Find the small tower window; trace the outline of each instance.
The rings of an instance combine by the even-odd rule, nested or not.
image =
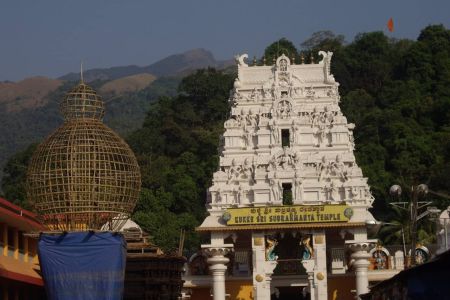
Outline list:
[[[282,138],[282,147],[290,147],[290,133],[289,129],[283,129],[281,130]]]
[[[292,184],[290,183],[284,183],[282,184],[283,192],[283,200],[282,198],[283,205],[292,205],[293,203],[292,186]]]

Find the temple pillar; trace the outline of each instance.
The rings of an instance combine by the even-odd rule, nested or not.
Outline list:
[[[358,237],[358,234],[355,234],[355,240],[346,241],[345,243],[352,252],[351,257],[354,261],[353,263],[353,267],[355,271],[356,281],[356,291],[357,299],[360,299],[359,296],[369,292],[368,269],[370,264],[369,259],[371,257],[368,251],[372,249],[376,244],[376,240],[368,240],[366,233]]]
[[[267,260],[266,255],[266,244],[265,237],[264,233],[260,232],[252,232],[252,248],[253,268],[252,277],[253,275],[254,298],[256,300],[271,300],[271,287],[272,275],[274,270],[277,265],[276,259],[277,258],[273,257],[274,260]]]
[[[324,300],[328,299],[327,278],[327,264],[326,245],[325,230],[316,230],[313,232],[314,264],[315,262],[314,271],[314,284],[311,288],[311,299],[320,300]],[[313,299],[313,292],[315,297]]]
[[[209,245],[202,245],[203,251],[208,257],[207,262],[213,278],[213,300],[225,300],[226,295],[225,282],[225,276],[227,269],[227,264],[229,260],[225,255],[229,253],[231,249],[230,247],[217,247]]]
[[[314,278],[314,272],[315,262],[313,258],[311,259],[304,259],[302,260],[302,264],[306,271],[308,278],[308,289],[310,293],[310,299],[312,300],[316,299],[315,292],[315,288],[316,286]]]

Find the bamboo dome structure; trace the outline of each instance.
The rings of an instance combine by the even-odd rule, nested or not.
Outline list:
[[[100,96],[90,87],[82,82],[66,94],[60,105],[60,110],[64,118],[64,123],[40,145],[32,156],[27,175],[27,196],[46,225],[52,230],[73,231],[96,230],[116,230],[128,219],[134,208],[139,196],[141,181],[139,167],[132,151],[124,140],[102,122],[105,110],[104,104]]]

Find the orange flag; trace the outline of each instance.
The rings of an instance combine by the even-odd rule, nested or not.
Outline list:
[[[394,23],[392,17],[388,20],[387,24],[388,30],[391,32],[395,31],[394,30]]]

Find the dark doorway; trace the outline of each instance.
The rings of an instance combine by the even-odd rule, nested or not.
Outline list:
[[[271,300],[309,300],[310,296],[308,292],[304,298],[303,294],[303,287],[277,287],[277,288],[279,292],[278,299],[275,293],[271,295]]]
[[[291,205],[293,204],[292,185],[291,183],[282,183],[283,193],[282,198],[283,196],[282,201],[283,205]]]
[[[282,147],[290,147],[290,133],[289,129],[281,129],[282,143]]]

